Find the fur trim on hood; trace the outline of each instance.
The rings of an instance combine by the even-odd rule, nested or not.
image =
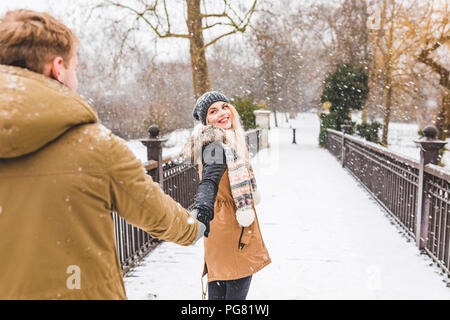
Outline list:
[[[255,216],[251,205],[257,205],[260,200],[252,168],[249,162],[244,158],[239,158],[232,146],[235,146],[234,133],[230,130],[226,130],[214,125],[206,125],[199,124],[194,129],[190,139],[185,148],[185,156],[190,159],[192,163],[199,163],[203,152],[203,147],[211,143],[221,143],[224,149],[231,190],[231,194],[235,203],[237,209],[236,214],[236,218],[239,224],[244,227],[248,227],[253,223]]]
[[[190,158],[192,163],[196,162],[200,157],[202,153],[203,147],[213,142],[218,142],[227,145],[228,143],[227,135],[224,129],[214,125],[207,125],[199,124],[195,126],[191,136],[189,140],[186,144],[184,148],[184,153],[187,158]]]

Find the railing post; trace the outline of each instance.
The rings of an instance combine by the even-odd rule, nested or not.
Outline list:
[[[341,156],[342,166],[344,169],[345,165],[345,135],[349,133],[350,131],[351,125],[350,125],[348,120],[344,120],[344,124],[342,125],[341,126],[343,134],[342,135],[342,143]]]
[[[164,181],[163,172],[163,168],[162,147],[162,143],[167,141],[167,139],[161,139],[159,136],[160,131],[157,125],[151,125],[148,130],[151,139],[142,140],[142,143],[147,147],[147,151],[148,161],[153,160],[158,162],[158,166],[156,170],[156,176],[154,177],[157,182],[163,187],[163,179]]]
[[[261,129],[261,133],[260,137],[261,141],[261,148],[263,149],[265,148],[269,148],[268,136],[268,132],[270,129],[270,116],[271,112],[267,110],[256,110],[254,111],[255,117],[255,122],[257,126]]]
[[[419,183],[418,188],[417,210],[416,215],[416,243],[420,250],[427,247],[428,235],[428,224],[429,206],[430,204],[426,194],[425,167],[428,164],[438,164],[439,158],[439,150],[447,143],[436,139],[439,130],[434,126],[428,126],[423,129],[424,138],[414,141],[420,149]]]

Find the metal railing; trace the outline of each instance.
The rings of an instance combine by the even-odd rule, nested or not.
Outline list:
[[[262,143],[262,139],[261,135],[262,131],[261,129],[254,129],[246,132],[246,141],[249,151],[251,157],[257,154],[261,148]]]
[[[192,205],[196,194],[199,181],[198,170],[198,166],[186,163],[181,160],[182,158],[178,157],[178,159],[173,159],[163,165],[164,182],[163,187],[164,192],[169,195],[184,207],[189,209]]]
[[[327,148],[372,195],[406,231],[409,235],[415,239],[419,248],[424,250],[450,277],[450,262],[449,258],[450,246],[450,174],[434,164],[423,164],[390,151],[386,148],[335,130],[327,129]]]
[[[165,140],[158,137],[159,131],[154,127],[149,130],[151,138],[143,141],[147,147],[149,160],[144,165],[145,169],[152,179],[160,184],[165,193],[169,195],[182,206],[188,210],[193,205],[199,181],[197,164],[186,163],[182,154],[162,159],[162,144]],[[144,231],[128,223],[116,213],[112,213],[115,229],[116,245],[121,266],[124,274],[125,274],[162,241],[152,237]],[[247,144],[251,155],[256,154],[261,148],[262,140],[260,139],[261,133],[261,129],[256,129],[246,133]]]
[[[424,186],[424,216],[426,220],[426,228],[423,232],[427,235],[424,249],[447,274],[450,274],[450,195],[450,174],[443,171],[440,167],[430,164],[425,167]]]
[[[157,239],[153,238],[146,232],[128,223],[115,212],[113,212],[112,215],[114,223],[116,246],[120,263],[120,264],[125,275],[136,263],[156,246],[160,241]]]

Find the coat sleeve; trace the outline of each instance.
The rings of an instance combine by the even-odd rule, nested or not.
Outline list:
[[[194,200],[194,207],[198,209],[208,210],[213,218],[214,206],[220,181],[227,167],[224,150],[220,144],[211,143],[203,148],[203,153],[200,178],[201,180],[198,186],[197,194]],[[218,157],[208,156],[204,155],[209,152],[206,150],[208,146],[212,147],[210,152],[218,154]]]
[[[107,165],[110,181],[111,195],[112,193],[111,202],[112,208],[116,210],[120,216],[130,223],[146,231],[154,237],[176,243],[182,245],[189,245],[195,242],[198,231],[198,222],[178,203],[169,196],[165,194],[158,183],[154,182],[150,176],[146,173],[144,168],[141,163],[128,148],[123,140],[115,136],[112,136],[111,143],[111,148]]]

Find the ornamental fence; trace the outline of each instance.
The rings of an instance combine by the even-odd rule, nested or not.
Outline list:
[[[165,193],[169,195],[182,206],[187,209],[191,208],[193,204],[199,182],[198,171],[198,165],[186,162],[182,154],[162,159],[162,143],[167,140],[159,138],[159,129],[155,126],[151,126],[149,130],[150,138],[141,140],[147,148],[148,160],[144,165],[145,169],[152,179],[160,184]],[[124,275],[141,260],[154,248],[162,241],[154,238],[141,229],[129,224],[114,211],[112,215],[114,223],[116,244],[118,255]],[[250,155],[255,155],[262,148],[261,129],[257,129],[246,132],[246,140]]]
[[[420,148],[421,157],[419,162],[405,157],[390,151],[386,148],[339,131],[327,129],[327,148],[341,163],[368,191],[378,202],[416,242],[417,246],[431,257],[450,278],[450,173],[437,166],[439,151],[446,143],[435,139],[437,131],[423,129],[427,137],[415,142]]]

